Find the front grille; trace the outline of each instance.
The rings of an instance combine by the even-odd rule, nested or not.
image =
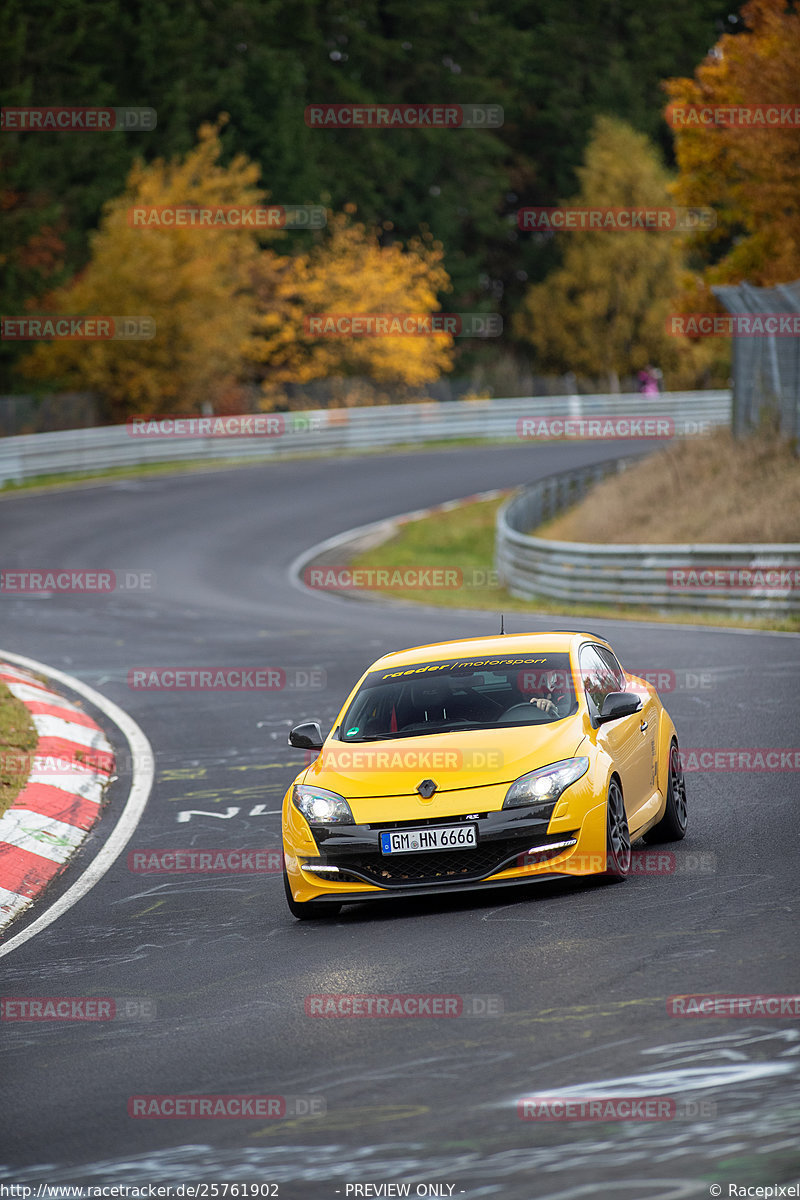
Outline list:
[[[462,823],[469,823],[486,818],[489,814],[484,812],[467,815],[461,814],[453,816],[424,817],[414,820],[383,821],[367,824],[366,828],[373,830],[412,829],[418,827],[427,828],[431,827],[456,825]]]
[[[372,883],[384,887],[399,887],[423,884],[431,884],[482,879],[505,867],[515,866],[516,857],[529,850],[532,840],[530,836],[525,840],[501,840],[489,842],[470,850],[462,850],[386,855],[377,854],[348,856],[338,861],[339,873],[335,878],[342,881],[349,879]]]

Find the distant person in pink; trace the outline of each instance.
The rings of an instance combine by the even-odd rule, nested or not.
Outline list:
[[[640,394],[647,395],[658,395],[660,390],[659,385],[658,375],[654,369],[649,364],[638,372],[638,390]]]

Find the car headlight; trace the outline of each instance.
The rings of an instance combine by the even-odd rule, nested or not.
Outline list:
[[[311,825],[321,825],[334,823],[343,824],[355,824],[354,819],[348,803],[344,797],[336,793],[314,786],[301,785],[294,785],[292,798],[295,805]]]
[[[542,804],[554,804],[566,788],[584,775],[589,767],[589,757],[581,756],[560,761],[538,769],[522,776],[511,785],[504,800],[503,808],[512,808]]]

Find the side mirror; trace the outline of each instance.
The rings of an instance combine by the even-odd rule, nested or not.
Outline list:
[[[308,722],[296,725],[289,731],[288,744],[296,748],[314,750],[322,749],[324,740],[319,722]]]
[[[640,696],[630,692],[611,692],[605,697],[599,715],[594,722],[598,725],[632,715],[640,710],[642,706],[642,700]]]

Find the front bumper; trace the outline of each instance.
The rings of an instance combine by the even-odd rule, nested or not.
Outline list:
[[[581,828],[549,832],[550,814],[529,809],[514,809],[480,813],[476,816],[452,816],[361,825],[314,827],[304,846],[285,845],[287,870],[294,897],[299,901],[353,902],[381,897],[430,895],[443,890],[472,890],[541,878],[586,874],[605,869],[605,805],[585,814]],[[477,849],[430,851],[383,855],[380,848],[380,832],[392,829],[457,825],[462,823],[476,826],[478,843]],[[570,864],[577,851],[581,856]]]

